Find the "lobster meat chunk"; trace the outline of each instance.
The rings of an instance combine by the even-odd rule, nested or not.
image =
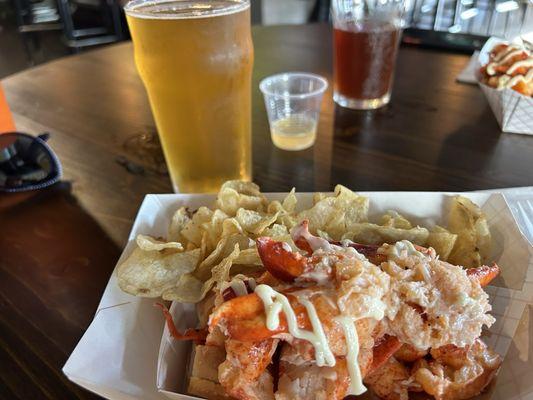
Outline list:
[[[478,281],[482,287],[486,286],[494,279],[500,274],[500,270],[499,266],[495,263],[490,266],[483,266],[472,268],[466,270],[467,275],[472,279]]]

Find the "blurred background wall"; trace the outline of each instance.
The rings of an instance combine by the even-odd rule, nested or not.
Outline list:
[[[32,66],[70,54],[126,40],[129,36],[122,9],[125,0],[0,0],[0,78]],[[407,23],[409,27],[404,34],[404,41],[420,45],[444,47],[467,52],[480,47],[487,36],[494,35],[510,38],[522,33],[533,32],[533,0],[407,0]],[[251,0],[253,24],[299,24],[313,22],[328,22],[330,0]]]

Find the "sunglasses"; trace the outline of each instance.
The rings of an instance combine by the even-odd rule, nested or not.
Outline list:
[[[61,166],[59,160],[50,147],[46,143],[50,136],[47,132],[35,137],[26,133],[14,132],[0,133],[0,192],[17,192],[34,190],[43,188],[58,182],[61,176]]]

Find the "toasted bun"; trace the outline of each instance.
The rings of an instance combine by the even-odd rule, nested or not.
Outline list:
[[[220,384],[204,379],[194,377],[190,377],[188,390],[189,394],[205,398],[211,400],[227,400],[232,398],[226,394],[224,388]]]
[[[224,347],[197,345],[194,350],[191,376],[189,380],[188,392],[193,395],[206,398],[210,400],[229,399],[232,398],[226,394],[224,388],[218,383],[218,367],[225,359],[226,355]]]
[[[218,366],[225,360],[226,354],[224,348],[215,346],[196,345],[191,376],[193,377],[205,379],[218,383]]]

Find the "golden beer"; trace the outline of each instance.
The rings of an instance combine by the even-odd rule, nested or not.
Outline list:
[[[185,192],[214,192],[226,179],[251,179],[251,76],[253,61],[253,48],[250,29],[249,0],[162,1],[134,0],[125,7],[127,18],[133,41],[136,66],[147,91],[168,167],[175,190]]]

